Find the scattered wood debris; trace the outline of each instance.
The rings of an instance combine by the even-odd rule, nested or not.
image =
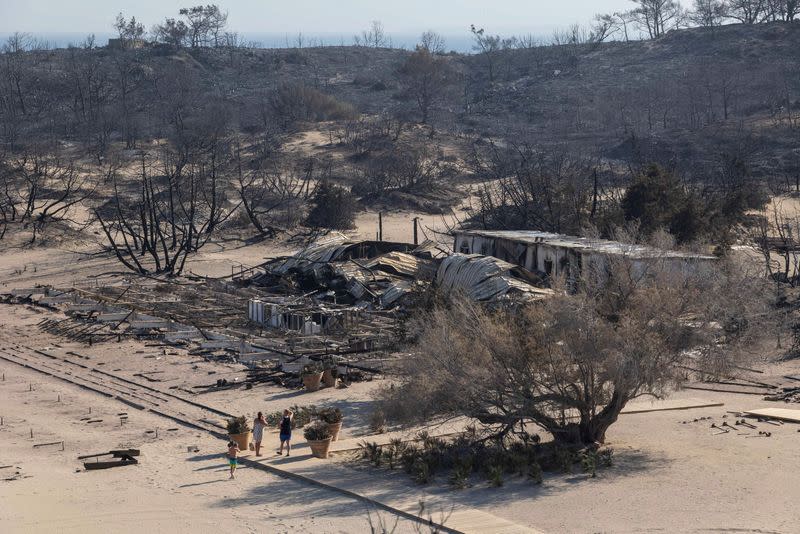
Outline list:
[[[84,466],[86,470],[96,470],[112,468],[122,466],[138,464],[136,457],[140,455],[140,450],[136,449],[126,449],[122,450],[112,450],[108,452],[79,456],[79,460],[96,458],[96,462],[84,462]],[[100,461],[100,457],[111,456],[118,460],[108,461]]]

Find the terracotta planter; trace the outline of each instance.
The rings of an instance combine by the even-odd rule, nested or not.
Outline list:
[[[245,451],[249,450],[249,446],[252,434],[249,430],[248,432],[244,433],[236,434],[230,434],[229,436],[232,441],[236,442],[238,446],[241,451]]]
[[[338,438],[341,431],[342,425],[342,420],[337,423],[330,423],[327,425],[332,437],[331,436],[331,441],[338,441]]]
[[[329,451],[331,443],[331,438],[324,440],[307,440],[313,456],[317,458],[326,459],[328,458]]]
[[[315,391],[319,390],[323,374],[322,372],[318,373],[302,375],[302,380],[305,387],[307,391]]]
[[[326,387],[335,387],[336,383],[336,376],[334,376],[332,369],[327,369],[323,372],[322,379],[322,384]]]

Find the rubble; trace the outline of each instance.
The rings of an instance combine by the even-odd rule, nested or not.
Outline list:
[[[186,346],[189,353],[209,360],[238,361],[251,369],[246,387],[265,382],[299,388],[298,374],[308,362],[334,358],[346,380],[370,379],[373,375],[391,372],[393,363],[401,357],[394,353],[401,319],[407,312],[415,294],[433,285],[444,291],[458,291],[476,300],[541,299],[553,293],[543,286],[540,276],[516,265],[488,256],[455,254],[446,246],[429,240],[419,245],[380,241],[357,241],[337,232],[311,243],[293,256],[277,258],[226,279],[193,278],[181,281],[136,277],[113,281],[104,286],[96,284],[64,288],[38,287],[12,290],[4,296],[7,301],[38,304],[65,312],[66,319],[44,319],[38,326],[45,331],[89,344],[113,337],[131,336],[154,339],[165,344]],[[241,384],[211,384],[207,390]]]

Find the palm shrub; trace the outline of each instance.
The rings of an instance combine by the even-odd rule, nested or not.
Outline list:
[[[301,375],[305,376],[306,375],[311,375],[320,373],[324,371],[322,363],[313,361],[305,365],[302,370]]]
[[[233,435],[241,434],[251,431],[247,420],[245,416],[241,416],[239,417],[232,418],[227,421],[227,428],[228,434]]]
[[[365,441],[360,444],[362,458],[366,459],[376,467],[379,467],[382,461],[382,456],[383,454],[381,446],[374,442],[367,442]]]
[[[326,424],[317,421],[304,427],[304,436],[307,441],[321,441],[332,438],[331,432]]]
[[[343,419],[343,414],[339,408],[326,408],[317,412],[317,418],[322,421],[328,424],[333,424],[341,422]]]

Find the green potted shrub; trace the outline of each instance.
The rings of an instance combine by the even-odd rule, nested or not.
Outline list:
[[[320,385],[323,373],[322,365],[318,362],[312,362],[303,367],[301,374],[301,378],[307,391],[316,391],[320,389]]]
[[[236,442],[240,450],[247,451],[250,443],[251,433],[248,422],[245,416],[242,416],[230,419],[227,421],[227,428],[230,439]]]
[[[317,421],[304,427],[304,436],[308,443],[314,457],[324,459],[328,458],[331,441],[331,434],[327,424],[321,421]]]
[[[337,379],[337,366],[334,358],[329,356],[324,358],[322,362],[323,368],[322,383],[324,387],[335,387]]]
[[[331,441],[337,441],[342,427],[343,415],[339,408],[326,408],[318,411],[318,419],[328,425],[328,427],[332,437]]]

